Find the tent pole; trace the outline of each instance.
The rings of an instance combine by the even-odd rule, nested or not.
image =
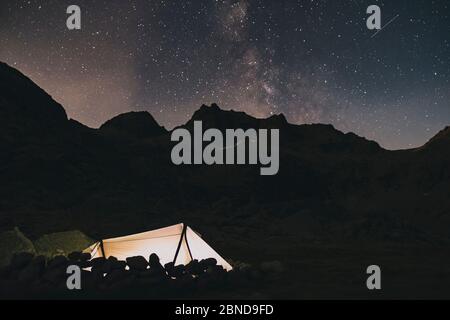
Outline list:
[[[187,225],[185,224],[183,224],[183,229],[180,238],[175,255],[173,262],[174,266],[176,262],[176,260],[177,258],[180,250],[183,239],[185,235],[187,229]]]
[[[102,254],[103,257],[106,258],[104,247],[103,240],[100,241],[100,246]]]
[[[191,260],[195,260],[194,259],[191,252],[187,237],[187,227],[186,230],[184,234],[184,236],[186,244]]]

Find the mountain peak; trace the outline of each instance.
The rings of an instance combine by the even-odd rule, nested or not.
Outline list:
[[[447,126],[439,132],[428,141],[423,147],[424,148],[431,147],[435,148],[436,147],[444,147],[442,148],[447,149],[450,144],[450,126]]]
[[[0,106],[0,118],[3,122],[11,124],[14,123],[26,123],[28,128],[47,128],[51,126],[63,124],[67,122],[67,116],[63,107],[58,103],[48,94],[31,80],[18,70],[4,63],[0,62],[0,89],[1,95]]]
[[[186,125],[191,126],[194,121],[203,121],[204,127],[211,128],[225,129],[228,128],[240,128],[244,129],[253,128],[281,128],[288,124],[286,117],[283,114],[273,115],[268,118],[258,119],[242,111],[228,110],[221,109],[216,103],[212,103],[210,107],[204,104],[196,111]]]
[[[431,140],[442,139],[450,139],[450,126],[446,126],[446,127],[433,137]]]
[[[215,111],[213,112],[223,111],[216,103],[212,103],[211,106],[206,106],[208,105],[202,104],[202,105],[199,110],[200,111],[204,111],[202,112],[209,111]]]
[[[206,117],[214,115],[217,115],[229,112],[231,111],[229,111],[221,109],[216,103],[212,103],[210,106],[203,104],[201,106],[198,110],[194,112],[193,118],[198,118],[200,121],[202,117]]]
[[[161,135],[167,132],[164,127],[160,126],[149,112],[143,111],[141,112],[130,112],[119,115],[104,123],[100,128],[100,132],[108,134],[124,134],[130,137],[142,139]]]
[[[283,126],[288,124],[288,122],[284,114],[282,113],[278,114],[273,115],[267,119],[267,121],[275,125]]]

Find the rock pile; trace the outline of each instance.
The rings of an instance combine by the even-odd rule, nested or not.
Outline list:
[[[68,297],[103,297],[116,294],[120,296],[133,297],[162,298],[203,296],[208,297],[210,292],[221,290],[228,290],[233,291],[244,288],[254,287],[263,277],[260,271],[249,268],[236,269],[228,272],[220,266],[214,258],[199,261],[195,259],[186,265],[175,265],[171,262],[163,266],[156,254],[151,254],[147,259],[141,256],[131,257],[122,262],[114,257],[104,258],[103,257],[91,259],[90,253],[73,252],[67,256],[56,256],[48,260],[41,256],[35,256],[30,253],[21,253],[14,256],[8,266],[0,270],[0,296],[7,298],[18,296],[43,297],[47,296],[60,298]],[[72,291],[68,289],[66,283],[69,276],[66,269],[72,265],[80,266],[81,272],[81,290]]]

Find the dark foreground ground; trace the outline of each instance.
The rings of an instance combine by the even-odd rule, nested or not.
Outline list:
[[[380,246],[362,247],[356,248],[347,246],[331,247],[316,246],[300,247],[296,248],[295,252],[281,252],[270,256],[271,259],[281,259],[291,256],[290,264],[286,264],[286,272],[281,273],[281,278],[261,291],[267,298],[282,299],[446,299],[450,298],[450,253],[448,249],[421,247],[391,246]],[[366,284],[367,277],[366,270],[368,266],[373,264],[380,265],[382,275],[381,280],[382,290],[374,292],[367,289]]]
[[[415,247],[395,245],[383,246],[361,246],[357,248],[346,245],[334,246],[300,246],[281,249],[275,254],[269,247],[265,251],[263,242],[260,249],[253,251],[252,258],[247,255],[245,247],[233,249],[237,257],[242,254],[246,254],[246,262],[252,266],[245,272],[227,276],[219,281],[187,282],[174,281],[162,286],[142,283],[113,290],[84,290],[74,293],[63,290],[22,295],[20,289],[4,287],[12,283],[2,284],[3,298],[62,299],[97,299],[101,298],[124,299],[331,299],[450,299],[450,253],[448,249],[428,247]],[[378,291],[369,291],[366,286],[366,267],[373,264],[380,265],[382,273],[381,281],[382,289]],[[261,266],[261,260],[266,262]]]

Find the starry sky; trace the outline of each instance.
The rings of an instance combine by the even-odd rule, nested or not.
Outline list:
[[[224,109],[242,110],[258,118],[283,113],[291,123],[330,123],[343,132],[351,131],[372,140],[389,149],[400,149],[420,146],[450,123],[450,3],[446,0],[392,0],[388,1],[364,0],[154,0],[70,0],[29,1],[1,0],[0,5],[0,59],[22,71],[64,106],[69,116],[91,127],[97,127],[117,114],[129,111],[149,111],[159,123],[170,129],[187,121],[201,104],[217,103]],[[373,4],[381,6],[383,31],[377,32],[366,27],[367,7]],[[82,30],[68,30],[66,26],[66,8],[73,4],[80,5],[82,16]]]

